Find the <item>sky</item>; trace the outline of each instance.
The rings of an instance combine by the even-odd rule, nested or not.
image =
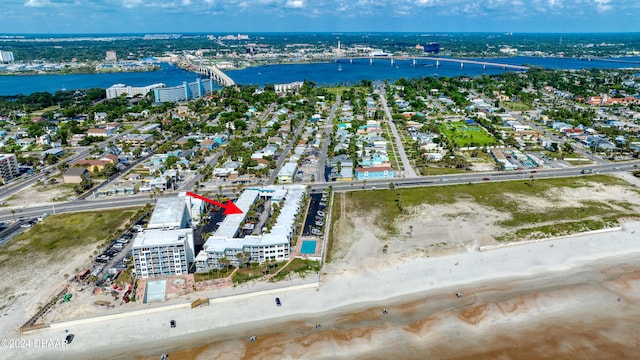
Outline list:
[[[241,32],[482,32],[640,32],[640,0],[634,0],[0,0],[0,34],[46,33],[51,34],[121,33]]]

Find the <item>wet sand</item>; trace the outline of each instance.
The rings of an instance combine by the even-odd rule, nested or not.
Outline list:
[[[181,350],[170,352],[170,360],[205,359],[388,359],[392,358],[413,359],[640,359],[640,301],[640,268],[628,264],[638,262],[616,259],[564,272],[549,273],[507,281],[481,284],[462,290],[462,299],[455,298],[455,289],[439,290],[435,293],[424,293],[412,299],[396,298],[385,305],[390,314],[382,315],[380,307],[363,304],[343,311],[319,314],[309,317],[262,326],[258,322],[249,333],[246,328],[228,329],[222,333],[192,337],[190,346],[182,343]],[[250,335],[257,335],[257,341],[251,344],[248,340]],[[321,329],[315,329],[315,322],[321,322]],[[158,357],[146,357],[150,360]]]

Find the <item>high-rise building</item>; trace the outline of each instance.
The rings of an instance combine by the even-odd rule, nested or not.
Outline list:
[[[0,63],[10,63],[15,61],[13,52],[11,51],[0,51]]]
[[[116,51],[112,50],[108,50],[107,52],[106,50],[106,61],[111,61],[116,62],[117,60],[117,56]]]
[[[15,154],[0,154],[0,178],[1,176],[0,182],[4,183],[20,175],[19,167],[16,156]]]

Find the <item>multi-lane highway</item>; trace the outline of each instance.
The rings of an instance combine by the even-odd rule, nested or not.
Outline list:
[[[340,192],[344,191],[369,190],[388,188],[392,182],[396,188],[431,186],[439,186],[470,183],[481,183],[523,180],[529,180],[531,176],[538,179],[579,176],[586,176],[636,170],[640,168],[640,160],[628,162],[559,169],[545,169],[518,171],[510,171],[475,173],[466,173],[423,177],[368,180],[365,186],[362,182],[335,182],[331,183],[321,182],[312,183],[308,185],[311,193],[319,192],[331,186],[333,191]],[[34,206],[22,209],[18,212],[12,213],[10,209],[0,209],[0,221],[12,221],[14,217],[18,219],[22,218],[29,219],[39,217],[44,213],[64,213],[141,206],[148,203],[155,203],[155,200],[147,195],[139,195],[126,197],[110,198],[98,200],[75,200],[54,205]],[[222,196],[232,196],[232,189],[224,189]],[[591,169],[591,174],[583,174],[583,169]],[[175,193],[166,193],[166,196],[175,196]]]

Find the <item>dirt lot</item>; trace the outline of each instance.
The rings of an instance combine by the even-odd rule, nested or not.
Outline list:
[[[56,184],[49,184],[47,180],[43,183],[38,183],[26,188],[20,192],[9,197],[4,200],[6,202],[5,206],[11,208],[22,208],[35,205],[41,205],[54,204],[58,202],[62,202],[71,200],[76,196],[72,184],[63,184],[62,176],[54,177],[57,182]]]

